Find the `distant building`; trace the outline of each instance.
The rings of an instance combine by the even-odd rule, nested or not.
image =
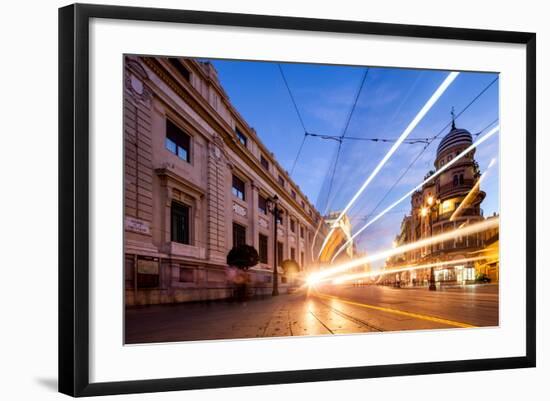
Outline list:
[[[226,298],[232,294],[231,282],[227,278],[226,255],[234,245],[249,244],[258,250],[260,263],[249,271],[255,293],[269,293],[272,287],[273,255],[277,252],[279,265],[286,259],[296,260],[302,272],[309,270],[327,231],[319,213],[230,102],[218,79],[213,64],[192,59],[127,56],[124,63],[125,231],[125,280],[127,305],[164,303]],[[274,244],[274,218],[268,209],[267,198],[278,195],[283,214],[278,224],[278,243]],[[279,279],[284,293],[286,276],[279,266]],[[321,228],[314,241],[316,227]]]
[[[330,264],[335,254],[339,251],[341,247],[345,247],[335,259],[334,262],[349,260],[353,258],[355,248],[351,239],[352,235],[352,228],[350,220],[346,214],[340,217],[341,212],[335,210],[324,217],[324,221],[328,227],[331,227],[331,234],[327,236],[320,252],[319,261],[322,264]]]
[[[403,218],[400,233],[395,239],[394,246],[399,246],[450,231],[466,225],[484,220],[483,211],[480,206],[486,194],[476,184],[480,176],[478,165],[474,157],[476,149],[473,149],[444,172],[411,196],[411,212]],[[498,229],[465,236],[460,236],[448,241],[431,245],[391,257],[386,262],[385,270],[393,270],[409,266],[445,262],[445,264],[435,268],[435,281],[441,283],[473,283],[483,275],[487,276],[494,282],[498,281]],[[436,171],[457,156],[472,144],[472,135],[465,129],[456,128],[453,117],[451,131],[440,141],[434,165]],[[393,283],[398,282],[402,285],[427,285],[431,274],[429,268],[402,272],[389,273],[385,279]],[[485,255],[490,242],[497,245],[490,258],[466,262],[458,262],[461,260]],[[435,172],[429,171],[425,179]]]

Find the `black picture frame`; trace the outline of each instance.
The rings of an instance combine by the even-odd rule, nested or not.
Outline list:
[[[72,396],[87,396],[244,386],[412,375],[534,367],[536,362],[536,318],[535,313],[536,251],[536,191],[535,166],[536,126],[536,34],[532,33],[333,20],[164,9],[78,4],[59,8],[59,295],[59,391]],[[527,135],[526,198],[526,355],[518,357],[370,366],[188,377],[114,382],[90,383],[89,376],[89,193],[89,134],[88,130],[89,90],[88,70],[89,54],[89,23],[91,18],[150,21],[296,30],[476,41],[522,44],[526,46],[526,131]]]

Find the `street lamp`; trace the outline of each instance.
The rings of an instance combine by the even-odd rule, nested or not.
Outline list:
[[[266,205],[268,210],[273,216],[274,224],[273,222],[274,232],[273,259],[273,285],[272,296],[276,296],[279,295],[278,288],[278,274],[277,267],[278,263],[277,258],[277,250],[278,246],[277,239],[277,226],[279,218],[282,216],[283,212],[279,209],[278,205],[279,199],[277,195],[275,195],[266,199]]]
[[[429,220],[430,232],[430,237],[433,237],[433,221],[432,216],[434,212],[437,212],[438,208],[439,200],[436,201],[433,196],[429,195],[426,201],[428,205],[421,208],[421,216],[424,217],[428,216]],[[436,291],[436,285],[434,268],[433,264],[430,268],[430,272],[429,289],[431,291]],[[433,245],[431,242],[430,247],[430,255],[433,259]]]

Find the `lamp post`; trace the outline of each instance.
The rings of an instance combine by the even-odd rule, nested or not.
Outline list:
[[[273,248],[273,285],[272,296],[276,296],[279,295],[278,288],[278,273],[277,268],[278,264],[277,255],[278,250],[277,233],[277,229],[278,221],[281,216],[283,212],[279,209],[278,204],[279,200],[277,195],[268,198],[266,201],[269,212],[273,214],[274,239]]]
[[[422,216],[428,216],[430,229],[430,237],[433,237],[433,221],[432,217],[433,213],[437,211],[439,202],[439,200],[434,200],[433,196],[428,196],[427,201],[428,207],[423,207],[421,211]],[[430,268],[429,291],[436,291],[436,285],[434,268],[433,264]],[[433,263],[433,245],[434,244],[430,243],[430,254]]]

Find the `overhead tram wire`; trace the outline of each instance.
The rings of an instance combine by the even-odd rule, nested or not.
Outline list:
[[[294,170],[308,135],[307,134],[307,130],[298,107],[287,80],[281,65],[282,64],[278,63],[278,67],[284,83],[286,87],[297,115],[303,130],[304,134],[302,141],[295,158],[290,171],[290,176],[292,176]]]
[[[326,201],[325,214],[328,210],[329,206],[330,197],[332,190],[335,173],[336,172],[343,141],[346,136],[347,131],[360,96],[370,69],[371,68],[367,67],[364,72],[359,88],[355,97],[354,102],[351,108],[342,133],[339,137],[335,137],[339,143],[333,169],[332,172],[327,193]],[[316,136],[310,134],[306,132],[306,137],[307,135]]]
[[[348,136],[344,137],[333,135],[329,135],[306,132],[306,136],[317,137],[321,139],[340,141],[346,140],[365,141],[377,142],[390,143],[396,142],[399,138],[384,138],[362,137],[352,137]],[[427,138],[411,138],[405,139],[402,143],[408,144],[427,143],[432,140],[432,136]]]
[[[451,71],[428,100],[401,134],[399,138],[381,160],[348,203],[339,213],[339,215],[335,220],[321,247],[320,255],[324,248],[329,238],[334,231],[336,225],[353,205],[384,165],[397,149],[414,129],[417,125],[447,89],[461,72]]]
[[[418,160],[430,145],[450,126],[451,122],[449,122],[433,137],[430,138],[430,139],[420,151],[399,177],[376,205],[367,215],[372,216],[388,196],[404,177],[412,167]],[[467,110],[499,79],[499,76],[498,76],[492,81],[477,95],[455,116],[455,120],[459,117]],[[474,135],[477,136],[495,123],[498,119],[498,118],[490,124]]]
[[[337,167],[342,146],[343,139],[345,136],[360,95],[369,72],[371,68],[366,67],[358,90],[353,104],[341,135],[333,138],[339,142],[330,180],[326,198],[325,210],[323,214],[324,215],[328,212],[330,203],[330,197],[332,190],[334,178]],[[323,221],[323,219],[320,219],[313,238],[311,249],[312,258],[315,259],[313,249],[315,242]],[[330,236],[330,232],[325,238],[320,248],[323,249]],[[305,131],[305,137],[310,136],[315,136]]]

